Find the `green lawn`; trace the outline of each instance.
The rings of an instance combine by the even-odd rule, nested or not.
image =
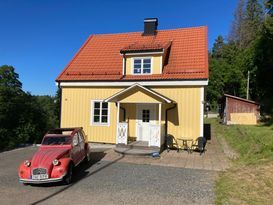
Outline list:
[[[238,159],[234,159],[230,169],[221,173],[217,181],[215,189],[216,191],[216,204],[273,204],[273,161],[273,127],[271,126],[259,125],[255,126],[237,125],[227,126],[219,124],[216,119],[211,119],[206,122],[211,124],[218,139],[224,138],[231,148],[236,151],[239,155]]]

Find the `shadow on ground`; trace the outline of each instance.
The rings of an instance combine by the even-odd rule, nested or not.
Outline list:
[[[123,158],[124,158],[124,155],[122,155],[118,158],[115,160],[108,163],[93,171],[89,172],[88,169],[99,162],[106,154],[107,149],[101,149],[97,150],[97,148],[95,151],[91,152],[91,157],[90,161],[85,163],[81,163],[78,167],[75,168],[73,175],[73,182],[69,185],[64,185],[63,183],[53,184],[32,185],[33,186],[47,186],[45,187],[52,186],[63,186],[63,188],[54,193],[51,194],[33,203],[30,205],[34,205],[42,203],[51,198],[63,192],[71,187],[75,185],[82,180],[93,175],[117,162]]]

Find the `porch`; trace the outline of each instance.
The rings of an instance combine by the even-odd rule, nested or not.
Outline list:
[[[141,150],[143,154],[151,153],[155,152],[159,152],[165,142],[165,129],[166,121],[165,110],[170,106],[167,104],[172,104],[173,102],[167,98],[147,88],[137,84],[136,84],[106,99],[105,102],[115,102],[117,110],[116,115],[116,128],[116,150],[121,153],[130,152]]]

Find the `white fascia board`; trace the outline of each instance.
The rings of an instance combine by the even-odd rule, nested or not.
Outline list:
[[[120,95],[121,95],[126,92],[134,88],[134,87],[138,87],[158,97],[168,103],[171,103],[172,101],[159,94],[158,94],[151,90],[145,87],[144,87],[137,83],[136,83],[131,86],[121,91],[106,99],[105,98],[105,102],[111,101],[111,100]]]
[[[107,82],[109,81],[85,82],[60,82],[60,86],[63,87],[110,87],[108,86],[114,87],[118,87],[131,86],[136,83],[142,86],[204,86],[208,85],[208,80],[198,80],[194,81],[188,80],[190,81],[111,81]]]

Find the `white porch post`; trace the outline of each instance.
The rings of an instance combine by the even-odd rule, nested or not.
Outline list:
[[[117,129],[116,134],[116,144],[120,143],[119,142],[119,138],[118,140],[119,136],[119,119],[120,113],[119,115],[120,109],[120,102],[117,102],[117,121],[116,125]]]
[[[160,103],[159,106],[159,133],[160,145],[158,146],[161,146],[161,113],[162,107],[162,103]]]

